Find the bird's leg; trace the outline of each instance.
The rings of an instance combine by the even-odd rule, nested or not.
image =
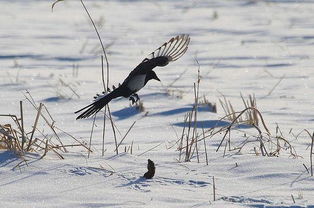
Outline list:
[[[133,106],[135,102],[136,103],[140,100],[139,96],[135,93],[131,95],[129,99],[132,103]]]
[[[138,102],[140,99],[138,95],[138,94],[135,93],[134,95],[136,99],[135,102]]]

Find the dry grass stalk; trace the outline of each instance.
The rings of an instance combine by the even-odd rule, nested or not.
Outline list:
[[[209,164],[208,159],[208,157],[206,145],[206,141],[204,138],[203,142],[204,140],[204,147],[205,153],[206,165],[208,165]],[[205,132],[203,127],[202,129],[203,133],[203,137],[205,137]]]
[[[193,110],[192,108],[192,112],[188,113],[188,131],[186,137],[186,145],[185,158],[185,162],[189,162],[190,160],[191,151],[193,142],[191,141],[191,145],[190,146],[189,144],[190,135],[191,125],[193,113],[194,108]],[[194,138],[190,139],[192,140]],[[190,147],[189,149],[189,145]]]
[[[198,77],[197,84],[197,88],[196,90],[196,86],[194,82],[194,92],[195,100],[194,109],[195,107],[194,114],[194,125],[193,134],[193,138],[198,137],[196,136],[197,134],[197,116],[198,108],[199,92],[200,76],[200,72],[198,69]],[[198,142],[196,138],[195,140],[195,148],[197,156],[197,160],[199,164],[199,157],[198,146]]]
[[[135,125],[136,121],[133,122],[133,123],[127,131],[126,133],[117,146],[118,149],[119,147],[124,140],[127,136],[129,132],[130,132],[134,125]]]
[[[149,151],[153,150],[163,144],[164,143],[160,143],[155,146],[149,149],[138,155],[136,156],[141,156],[148,152],[151,152]],[[133,147],[133,143],[132,141],[132,145]],[[132,154],[132,153],[131,152],[131,154]]]
[[[106,113],[107,109],[105,106],[104,112],[103,123],[102,140],[102,156],[104,156],[105,148],[105,141],[106,125]],[[104,59],[103,55],[101,55],[101,59],[102,75],[102,82],[105,93],[106,92],[109,85],[109,80],[107,83],[107,89],[106,86],[104,76]]]
[[[23,110],[23,103],[24,102],[20,101],[20,114],[21,118],[20,116],[21,126],[22,142],[22,149],[24,149],[24,145],[26,140],[25,137],[24,123]]]
[[[314,151],[313,153],[314,139],[314,134],[313,132],[311,146],[310,157],[311,171],[311,176],[313,176],[313,157]]]
[[[103,64],[103,60],[102,63],[102,79],[105,92],[107,88],[108,89],[109,83],[109,76],[110,78],[109,71],[109,62],[108,60],[106,51],[103,43],[97,28],[94,21],[89,12],[83,1],[84,0],[80,0],[81,3],[89,18],[93,26],[101,45],[104,57],[105,57],[106,63],[107,75],[106,73],[107,79],[107,87],[106,89],[105,86],[104,75]],[[116,150],[116,154],[118,154],[118,149],[116,133],[115,128],[114,122],[113,122],[111,113],[110,109],[109,104],[107,104],[105,109],[109,110],[108,111],[109,116],[113,133],[115,142]],[[103,135],[105,135],[105,125],[106,113],[104,116],[104,124]],[[104,147],[104,144],[103,145]]]
[[[314,173],[313,168],[313,163],[314,147],[314,132],[312,133],[310,133],[310,131],[306,129],[305,129],[303,130],[295,136],[296,139],[304,132],[310,137],[311,141],[307,148],[306,149],[310,148],[309,160],[310,164],[310,172],[308,169],[306,165],[304,163],[303,165],[307,171],[307,172],[311,174],[312,177]]]
[[[183,127],[181,136],[179,146],[178,148],[179,152],[179,161],[181,161],[182,151],[183,147],[182,149],[183,145],[183,141],[185,134],[186,125],[183,126],[185,127]],[[185,117],[184,122],[185,123],[186,123],[188,118],[188,113]]]
[[[259,124],[259,118],[256,111],[252,110],[254,111],[246,111],[245,116],[244,115],[247,124],[251,125],[255,125],[258,126]],[[252,108],[257,108],[256,99],[254,94],[249,96],[248,100],[245,100],[242,94],[241,93],[241,98],[243,102],[245,108],[254,107]]]
[[[31,135],[27,149],[28,152],[32,143],[34,134],[37,127],[38,122],[40,114],[41,114],[41,110],[43,105],[41,102],[40,105],[38,109],[37,113],[33,127],[33,129],[31,133]]]
[[[216,188],[214,175],[213,177],[213,201],[216,201]]]
[[[300,136],[302,134],[300,133],[306,132],[310,138],[311,140],[311,142],[307,148],[307,149],[310,148],[310,153],[309,157],[310,165],[310,173],[312,177],[313,175],[313,163],[314,147],[314,131],[312,134],[308,131],[310,130],[305,129],[299,133],[296,137],[296,138]],[[308,172],[309,172],[308,168],[303,164],[307,171]]]
[[[96,115],[96,113],[93,118],[92,128],[91,129],[89,143],[89,148],[88,149],[90,150],[91,148],[92,143],[92,139],[95,125]],[[91,151],[88,151],[88,159],[90,155],[90,152]]]
[[[294,194],[291,194],[291,198],[292,198],[294,205],[296,203],[295,200],[294,196],[292,195]]]
[[[125,147],[124,152],[126,153],[130,152],[130,154],[133,154],[133,145],[134,141],[132,141],[130,145],[126,146]]]
[[[133,139],[131,145],[130,150],[130,154],[133,154],[133,146],[134,142]]]
[[[277,87],[285,77],[285,75],[283,75],[283,76],[279,78],[279,79],[271,89],[265,97],[270,96],[272,93]]]
[[[304,164],[303,165],[306,170],[308,174],[309,173],[310,173],[307,166]]]

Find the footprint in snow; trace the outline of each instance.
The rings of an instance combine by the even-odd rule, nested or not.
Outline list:
[[[112,172],[99,168],[89,167],[75,167],[71,169],[68,172],[73,175],[80,176],[93,175],[95,174],[100,175],[106,177],[112,175]]]

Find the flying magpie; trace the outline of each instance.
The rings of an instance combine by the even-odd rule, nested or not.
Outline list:
[[[153,79],[161,81],[153,70],[156,66],[162,67],[168,65],[169,62],[175,61],[181,57],[185,53],[188,48],[189,43],[190,39],[189,35],[183,34],[172,38],[167,42],[153,52],[146,58],[132,71],[130,73],[123,83],[116,88],[112,91],[96,97],[93,103],[75,112],[78,113],[84,110],[86,110],[75,119],[87,118],[98,112],[113,99],[122,96],[126,98],[131,97],[129,98],[134,104],[134,101],[138,101],[140,99],[136,93],[146,85],[148,81]]]

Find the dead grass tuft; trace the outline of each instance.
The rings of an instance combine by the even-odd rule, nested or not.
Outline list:
[[[185,125],[184,126],[178,147],[179,155],[179,161],[183,160],[181,155],[185,155],[184,161],[187,162],[193,158],[194,150],[197,154],[197,159],[198,163],[200,160],[198,155],[204,155],[207,165],[208,163],[206,141],[207,140],[213,141],[214,139],[223,135],[216,149],[216,153],[222,148],[224,157],[229,151],[229,154],[242,154],[246,152],[251,154],[272,157],[277,157],[282,154],[284,154],[294,158],[299,157],[294,148],[287,138],[282,133],[282,132],[277,124],[275,135],[272,133],[267,126],[261,113],[257,108],[252,107],[248,107],[239,112],[231,112],[232,115],[225,115],[220,121],[224,120],[226,118],[233,118],[229,125],[221,127],[214,127],[204,130],[202,134],[192,132],[192,129],[196,129],[195,124],[197,120],[195,116],[193,116],[193,111],[185,116],[184,121]],[[246,121],[238,119],[245,114],[248,115],[248,114],[256,116],[254,119],[260,122],[261,127],[258,126],[253,122],[249,125],[254,128],[247,128],[249,127]],[[204,144],[204,154],[198,153],[198,149],[196,144],[203,140]],[[239,132],[244,135],[242,136],[231,137],[232,132]],[[245,125],[245,128],[242,128],[238,125]]]
[[[62,153],[68,152],[67,148],[74,147],[82,147],[91,151],[84,143],[83,141],[80,141],[68,133],[56,126],[56,122],[52,117],[45,105],[41,103],[38,107],[29,93],[28,95],[25,95],[26,98],[35,109],[34,114],[34,123],[30,124],[26,123],[25,122],[23,114],[22,102],[20,102],[20,115],[6,114],[0,114],[0,117],[7,118],[4,124],[0,124],[0,149],[11,151],[17,155],[23,157],[27,153],[35,153],[40,154],[42,158],[46,156],[49,151],[57,155],[60,159],[64,159]],[[64,134],[70,138],[73,142],[69,144],[64,144],[61,140],[59,135],[60,133]],[[31,131],[27,131],[28,128]]]
[[[233,105],[229,99],[228,101],[224,95],[222,95],[224,99],[219,99],[219,101],[224,111],[225,115],[226,115],[224,119],[231,121],[235,121],[237,123],[241,123],[245,124],[258,126],[259,124],[259,116],[257,115],[257,111],[253,110],[249,108],[256,109],[257,108],[256,99],[254,94],[249,96],[247,100],[246,101],[241,93],[241,98],[245,109],[247,109],[239,118],[233,106]]]

